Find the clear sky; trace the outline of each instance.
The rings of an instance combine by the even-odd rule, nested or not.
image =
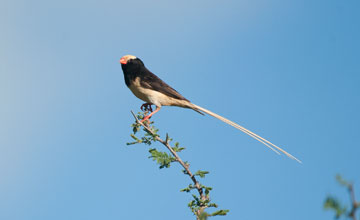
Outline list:
[[[344,202],[348,201],[346,191],[335,182],[334,177],[338,172],[354,182],[360,199],[360,148],[359,144],[360,106],[360,2],[356,0],[311,0],[295,1],[281,0],[193,1],[125,1],[117,0],[89,1],[1,0],[0,13],[0,219],[8,220],[121,219],[194,219],[187,206],[192,196],[178,191],[190,182],[182,173],[178,165],[162,170],[148,158],[147,147],[142,145],[128,147],[124,144],[130,141],[132,117],[129,110],[138,111],[142,102],[135,97],[125,85],[119,60],[123,55],[132,54],[142,59],[148,68],[194,103],[229,118],[275,143],[302,160],[303,165],[274,153],[258,142],[235,129],[209,116],[204,117],[187,109],[165,107],[153,118],[162,135],[167,132],[183,146],[188,147],[181,157],[191,163],[192,170],[201,169],[211,171],[203,183],[214,188],[212,199],[225,209],[230,209],[229,215],[218,219],[275,219],[279,220],[332,219],[332,213],[322,210],[323,199],[330,193],[338,195]]]

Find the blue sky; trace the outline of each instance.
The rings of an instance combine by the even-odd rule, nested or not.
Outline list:
[[[229,118],[275,143],[302,160],[303,164],[275,154],[261,144],[237,130],[209,116],[204,117],[190,110],[165,106],[153,119],[163,135],[167,132],[187,150],[181,156],[191,163],[192,170],[201,169],[211,171],[203,183],[214,188],[212,199],[225,209],[230,209],[230,214],[222,219],[332,219],[332,213],[322,210],[323,199],[330,193],[338,195],[344,202],[348,201],[346,193],[333,179],[338,172],[354,182],[360,199],[359,155],[360,93],[360,58],[359,1],[309,1],[262,0],[242,1],[80,1],[4,0],[0,9],[0,59],[0,219],[22,220],[93,219],[195,219],[186,206],[191,196],[180,192],[190,181],[181,174],[179,165],[161,171],[148,157],[147,147],[139,145],[128,147],[124,144],[130,141],[132,117],[129,110],[137,111],[142,103],[125,86],[119,60],[124,54],[133,54],[142,59],[148,68],[194,103]]]

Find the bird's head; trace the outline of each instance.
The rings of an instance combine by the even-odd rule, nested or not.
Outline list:
[[[138,58],[132,55],[125,55],[120,59],[120,63],[122,68],[124,72],[125,73],[129,73],[133,74],[136,70],[136,72],[140,70],[141,69],[145,68],[144,63]]]
[[[143,62],[138,58],[132,55],[127,55],[123,56],[120,60],[120,64],[124,65],[128,65],[141,63],[143,66]]]

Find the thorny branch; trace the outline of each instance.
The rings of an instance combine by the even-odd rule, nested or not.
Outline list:
[[[350,194],[352,206],[351,210],[349,214],[349,218],[350,217],[354,220],[356,220],[357,219],[355,214],[357,209],[360,207],[360,202],[357,202],[355,198],[355,194],[353,184],[351,183],[348,185],[348,189]]]
[[[344,205],[335,197],[330,195],[326,199],[324,203],[324,207],[325,209],[329,209],[335,211],[335,219],[338,219],[343,216],[347,218],[349,218],[353,220],[357,220],[356,213],[357,211],[360,207],[360,202],[356,201],[353,183],[350,182],[342,178],[341,175],[336,175],[336,180],[343,186],[348,190],[350,198],[351,203],[351,207],[350,210]]]
[[[181,165],[185,170],[187,175],[190,177],[194,184],[200,196],[201,200],[207,200],[208,198],[209,197],[204,194],[203,189],[193,173],[191,172],[189,168],[189,164],[185,163],[178,155],[169,144],[169,138],[167,133],[166,137],[165,141],[159,137],[149,126],[141,122],[132,111],[131,112],[135,119],[137,123],[141,125],[145,130],[154,136],[156,140],[163,144],[171,153],[175,158],[177,162],[181,164]],[[200,210],[198,211],[197,215],[197,219],[199,219],[199,217],[203,211],[208,206],[202,206]]]

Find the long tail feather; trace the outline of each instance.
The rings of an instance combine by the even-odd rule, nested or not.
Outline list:
[[[248,135],[257,140],[278,154],[281,154],[277,151],[279,151],[283,153],[290,158],[296,160],[297,162],[302,163],[300,160],[295,157],[279,147],[267,140],[258,135],[239,125],[227,119],[208,110],[199,106],[192,104],[194,106],[192,106],[195,111],[198,110],[199,110],[216,118],[238,129]]]

